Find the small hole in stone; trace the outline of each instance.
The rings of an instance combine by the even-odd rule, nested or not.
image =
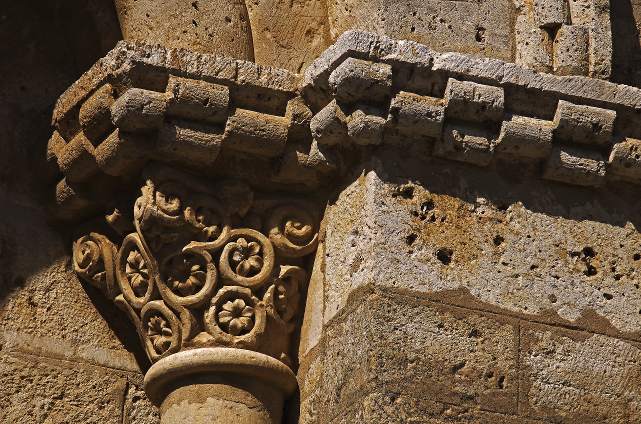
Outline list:
[[[198,1],[193,1],[191,4],[191,5],[194,9],[198,11],[199,10],[198,5]]]
[[[413,198],[414,192],[414,187],[409,185],[405,185],[403,186],[397,187],[392,194],[392,198],[401,197],[405,199],[409,199]]]
[[[434,200],[429,200],[422,203],[420,208],[422,213],[426,213],[434,209],[435,205],[433,201]]]
[[[436,251],[436,256],[439,261],[445,265],[449,265],[451,263],[453,252],[453,250],[448,248],[441,248]]]
[[[633,256],[633,260],[636,261],[637,261],[641,260],[641,254],[639,253],[635,253]]]
[[[605,293],[604,291],[603,296],[606,300],[611,300],[613,299],[613,295],[609,293]]]
[[[504,387],[504,382],[505,378],[504,376],[500,376],[497,380],[497,386],[499,389],[503,389]]]
[[[597,268],[590,264],[588,264],[586,269],[583,273],[587,276],[593,276],[597,274]]]
[[[195,27],[199,26],[198,25],[196,21],[197,20],[192,20],[192,25]]]
[[[501,235],[496,235],[493,240],[494,245],[496,246],[500,246],[505,240]]]
[[[480,336],[480,332],[476,329],[472,329],[468,334],[468,338],[478,338]]]
[[[552,303],[553,303],[553,304],[557,302],[557,297],[553,294],[551,294],[548,296],[548,300]]]
[[[405,239],[406,244],[410,246],[415,242],[417,238],[417,234],[413,233],[412,233],[408,235],[407,235]]]
[[[534,264],[533,264],[530,266],[530,270],[534,270],[538,269],[538,265]]]
[[[225,16],[224,20],[225,18],[225,20],[228,24],[232,22],[232,20],[229,16]]]
[[[596,253],[592,247],[587,246],[582,249],[582,252],[585,257],[589,257],[592,258],[596,256]]]
[[[461,361],[451,367],[451,373],[454,374],[456,373],[465,367],[466,363],[466,361]]]

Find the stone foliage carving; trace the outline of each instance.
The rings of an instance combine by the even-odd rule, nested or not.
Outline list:
[[[98,288],[128,314],[136,327],[149,358],[154,362],[173,353],[191,348],[220,346],[247,349],[267,354],[289,365],[289,337],[294,330],[307,280],[304,258],[314,252],[318,242],[317,216],[309,203],[277,196],[263,196],[239,180],[221,180],[212,185],[173,170],[151,167],[130,215],[118,212],[107,219],[117,231],[131,227],[133,231],[125,231],[120,242],[114,243],[103,235],[92,233],[77,240],[73,247],[73,266],[79,277]]]

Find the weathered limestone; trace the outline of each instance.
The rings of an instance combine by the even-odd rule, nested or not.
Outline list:
[[[353,0],[337,0],[328,2],[328,16],[330,32],[334,40],[346,31],[354,29],[371,32],[397,39],[407,39],[425,44],[438,51],[457,51],[508,60],[511,58],[514,42],[511,35],[512,17],[512,0],[482,1],[474,3],[466,2],[452,2],[444,0],[413,0],[401,2],[386,0],[378,2],[365,2]]]
[[[354,178],[327,210],[324,219],[324,255],[318,256],[309,293],[324,300],[307,311],[301,343],[301,421],[305,423],[328,422],[480,422],[485,423],[588,422],[594,418],[605,423],[633,422],[641,404],[636,377],[641,369],[641,351],[639,347],[639,292],[635,285],[640,271],[639,235],[632,223],[640,201],[630,192],[586,191],[519,177],[520,169],[505,178],[482,168],[471,168],[427,159],[427,153],[414,145],[407,153],[390,146],[375,153],[366,167],[371,170]],[[393,165],[402,159],[403,171]],[[525,190],[514,191],[515,181]]]
[[[161,44],[168,47],[181,47],[204,53],[216,53],[234,58],[254,60],[253,46],[247,9],[243,1],[201,1],[185,2],[177,0],[164,0],[160,2],[153,0],[116,0],[115,3],[124,39],[142,41],[151,44]]]
[[[280,362],[265,355],[241,349],[217,348],[203,348],[179,353],[168,357],[153,365],[145,376],[145,390],[150,399],[160,407],[162,417],[161,424],[179,424],[187,421],[196,424],[237,422],[250,424],[269,424],[281,422],[284,399],[292,394],[297,384],[295,376],[289,368]]]
[[[514,59],[516,63],[544,72],[553,72],[559,75],[588,75],[594,78],[608,79],[612,76],[613,56],[613,39],[610,17],[610,3],[606,0],[513,0],[516,11],[515,36],[516,53]]]

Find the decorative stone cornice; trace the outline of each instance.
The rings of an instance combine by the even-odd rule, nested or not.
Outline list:
[[[186,51],[122,43],[78,80],[58,101],[53,115],[54,133],[49,144],[49,156],[63,174],[57,183],[55,212],[69,221],[104,213],[113,231],[89,234],[77,240],[73,248],[73,267],[81,278],[99,289],[128,314],[153,365],[148,390],[164,412],[191,396],[187,376],[213,374],[206,383],[215,392],[230,351],[245,358],[223,378],[225,384],[262,399],[270,390],[269,369],[289,380],[280,384],[278,405],[295,385],[294,375],[281,370],[291,366],[291,343],[308,279],[307,268],[317,245],[324,193],[378,145],[406,146],[420,142],[433,156],[497,170],[507,162],[524,163],[524,172],[538,173],[542,179],[580,186],[598,187],[611,182],[641,183],[641,90],[584,77],[561,77],[538,73],[513,64],[455,54],[438,54],[419,44],[349,31],[308,69],[304,77],[250,63]],[[255,422],[277,422],[280,418],[274,407],[257,419],[249,406],[245,412]],[[263,385],[249,387],[240,375],[253,374]],[[193,368],[169,372],[173,363],[189,368],[190,358],[199,358]],[[182,380],[168,384],[171,375]]]

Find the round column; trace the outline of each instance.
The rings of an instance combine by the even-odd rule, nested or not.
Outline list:
[[[213,424],[222,423],[247,424],[277,424],[281,423],[284,400],[292,394],[297,386],[296,378],[291,369],[279,361],[266,355],[248,350],[227,348],[201,348],[177,353],[160,360],[151,367],[145,376],[144,387],[149,399],[161,409],[161,424]]]

